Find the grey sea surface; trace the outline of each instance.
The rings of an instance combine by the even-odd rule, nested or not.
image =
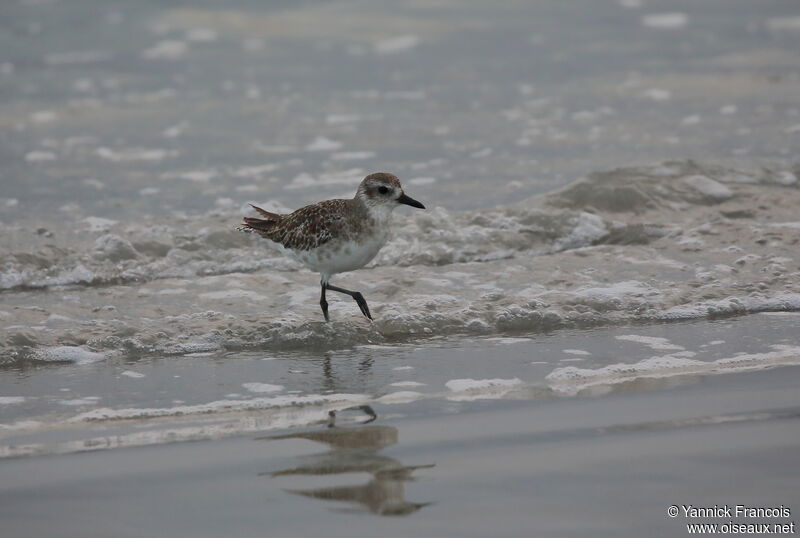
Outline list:
[[[797,153],[800,116],[797,4],[792,0],[647,0],[504,1],[372,2],[125,2],[15,0],[3,3],[0,24],[0,145],[3,162],[1,220],[27,218],[53,224],[89,216],[140,221],[144,215],[189,215],[250,201],[270,200],[294,207],[339,194],[352,195],[353,183],[367,171],[387,170],[412,183],[417,196],[454,209],[492,207],[553,189],[588,172],[665,159],[712,159],[727,164],[775,166],[792,162]]]
[[[800,508],[797,485],[800,276],[800,10],[795,0],[351,1],[234,1],[8,0],[0,7],[0,534],[11,536],[683,536],[690,519],[667,515],[669,505],[789,506],[794,521]],[[351,197],[360,178],[378,169],[395,173],[428,211],[397,210],[393,238],[369,267],[337,278],[336,284],[364,291],[376,320],[368,323],[349,300],[331,300],[331,323],[321,322],[317,278],[257,239],[234,230],[252,202],[280,212],[328,198]]]
[[[259,374],[305,370],[295,388],[318,391],[331,385],[343,390],[398,394],[392,384],[425,379],[417,396],[371,400],[376,419],[358,409],[339,412],[333,425],[326,417],[300,428],[270,429],[269,417],[257,411],[234,416],[176,417],[156,425],[142,419],[62,430],[15,440],[4,451],[46,446],[72,454],[0,460],[0,517],[9,536],[47,536],[55,528],[60,536],[217,536],[224,531],[238,536],[402,536],[601,536],[682,535],[688,523],[721,520],[667,516],[670,505],[797,506],[797,475],[793,461],[799,443],[798,365],[725,371],[724,357],[764,352],[796,340],[796,315],[758,315],[743,319],[543,335],[455,347],[448,343],[405,349],[358,351],[324,358],[283,357],[260,363]],[[148,377],[130,380],[141,388],[126,390],[122,399],[159,404],[163,389],[188,399],[239,388],[241,379],[253,379],[255,357],[197,357],[191,375],[172,380],[165,371],[187,374],[190,369],[167,358],[133,366]],[[654,347],[695,350],[700,361],[717,361],[718,367],[699,374],[681,370],[632,373],[637,360],[651,355]],[[72,379],[42,374],[41,393],[66,384],[83,395],[123,390],[124,379],[99,379],[90,370]],[[468,372],[477,376],[519,376],[523,379],[498,391],[446,389],[446,379]],[[544,373],[577,364],[585,373],[577,391],[566,390]],[[593,378],[590,373],[623,360],[630,370],[616,378]],[[211,435],[194,443],[175,442],[191,427]],[[124,450],[123,438],[158,443],[148,447]],[[240,425],[215,440],[224,421]]]

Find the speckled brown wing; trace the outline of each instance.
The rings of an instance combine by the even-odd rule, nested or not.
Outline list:
[[[286,248],[299,251],[314,249],[337,237],[346,238],[353,231],[348,229],[345,216],[351,209],[352,200],[329,200],[301,208],[288,215],[271,215],[266,219],[244,218],[245,228],[282,245]]]

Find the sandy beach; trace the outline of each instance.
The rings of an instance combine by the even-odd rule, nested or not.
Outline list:
[[[337,356],[332,371],[299,355],[264,361],[254,357],[191,358],[199,378],[212,377],[224,392],[251,378],[254,362],[268,379],[282,379],[303,364],[309,375],[324,374],[312,384],[347,378],[348,389],[377,395],[363,398],[378,417],[374,420],[360,409],[342,410],[354,402],[253,410],[234,407],[154,418],[145,416],[161,391],[166,373],[186,370],[161,359],[135,364],[141,409],[120,416],[140,416],[96,421],[66,420],[32,432],[4,435],[0,475],[0,517],[11,536],[45,536],[56,527],[60,536],[217,536],[224,532],[239,536],[489,536],[605,536],[682,536],[687,524],[726,521],[706,518],[667,517],[669,505],[717,505],[791,506],[798,501],[793,460],[799,439],[797,387],[800,356],[796,351],[776,360],[775,349],[787,349],[795,338],[796,315],[761,315],[719,321],[620,328],[478,342],[467,348],[445,344],[373,350],[375,363],[365,367],[363,350]],[[697,364],[655,366],[651,354],[677,353],[679,349],[697,351]],[[171,395],[197,396],[209,390],[186,380],[168,390]],[[490,380],[446,381],[459,372],[503,376]],[[73,390],[97,381],[97,373],[85,372],[85,379],[73,379]],[[207,375],[206,368],[219,369],[222,361],[228,378]],[[334,426],[328,424],[327,409],[339,409]],[[766,520],[739,518],[740,523]]]
[[[0,462],[0,513],[8,536],[49,536],[54,528],[63,537],[140,536],[376,536],[681,536],[687,524],[714,520],[667,517],[666,510],[672,504],[792,505],[798,503],[794,458],[798,443],[796,387],[800,370],[797,366],[759,372],[696,378],[674,387],[624,390],[606,396],[548,400],[478,400],[454,406],[446,401],[424,401],[403,406],[375,405],[380,420],[366,425],[324,426],[269,432],[269,436],[235,436],[225,439]]]

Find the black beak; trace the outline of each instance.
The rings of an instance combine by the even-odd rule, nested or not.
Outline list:
[[[403,193],[397,200],[399,203],[422,209],[425,209],[425,206],[421,203]]]

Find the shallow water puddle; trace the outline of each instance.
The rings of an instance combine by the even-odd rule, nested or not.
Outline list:
[[[359,346],[349,350],[312,354],[302,352],[270,354],[254,353],[201,354],[190,356],[31,366],[0,370],[0,438],[5,456],[78,451],[219,437],[326,422],[328,412],[365,404],[380,405],[402,415],[404,407],[417,401],[440,400],[450,402],[455,413],[462,404],[487,400],[535,400],[574,396],[597,396],[619,392],[647,391],[694,382],[701,377],[799,364],[800,352],[795,332],[797,314],[772,315],[762,314],[717,321],[689,322],[588,331],[567,331],[528,337],[436,340],[413,346]]]

